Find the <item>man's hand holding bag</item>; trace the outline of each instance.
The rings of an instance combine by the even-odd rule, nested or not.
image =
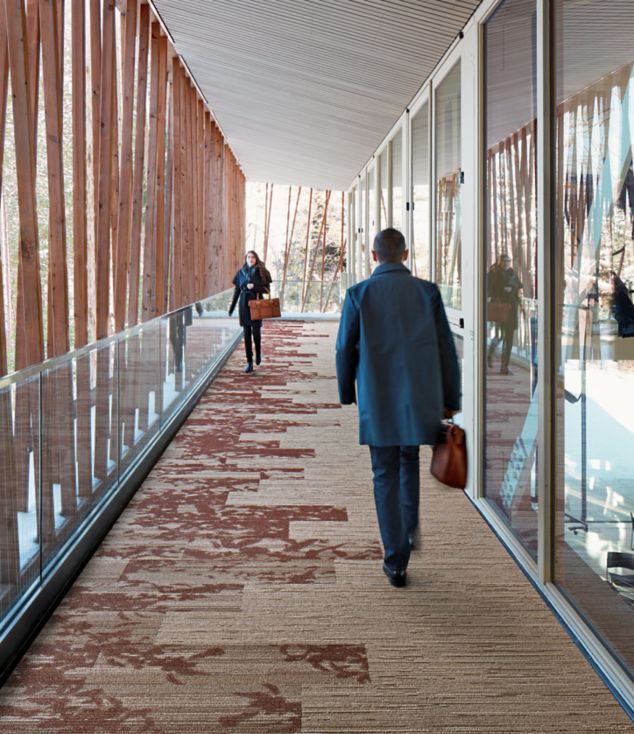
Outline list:
[[[464,489],[466,485],[467,473],[467,462],[466,439],[465,431],[459,426],[451,422],[442,422],[437,441],[433,448],[433,452],[430,470],[432,475],[442,483],[455,488]]]

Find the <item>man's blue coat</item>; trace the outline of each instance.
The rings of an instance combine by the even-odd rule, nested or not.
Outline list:
[[[360,443],[376,446],[409,446],[435,443],[444,408],[459,410],[461,396],[460,371],[454,343],[439,290],[435,284],[414,277],[404,265],[387,263],[378,266],[369,278],[348,289],[343,308],[336,345],[336,363],[340,402],[345,405],[355,402],[355,378],[357,383]]]

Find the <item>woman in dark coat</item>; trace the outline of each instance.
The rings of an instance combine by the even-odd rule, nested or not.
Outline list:
[[[271,277],[267,269],[254,251],[247,251],[244,265],[237,272],[232,281],[235,287],[232,302],[228,312],[231,316],[239,300],[239,319],[244,331],[244,339],[247,364],[244,371],[248,373],[253,371],[253,352],[252,337],[255,344],[255,362],[258,366],[261,362],[261,320],[251,320],[249,301],[256,299],[260,295],[269,293],[269,285],[271,281]]]
[[[504,320],[495,322],[495,332],[487,350],[487,364],[490,369],[493,365],[493,356],[498,346],[502,341],[502,355],[500,373],[506,375],[512,374],[509,369],[510,358],[514,339],[514,333],[518,326],[518,309],[521,304],[520,292],[523,287],[521,282],[511,267],[511,257],[503,253],[489,270],[487,276],[487,293],[490,303],[508,304],[507,316]]]

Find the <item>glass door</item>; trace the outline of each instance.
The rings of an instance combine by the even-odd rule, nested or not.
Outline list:
[[[431,193],[430,122],[429,118],[430,108],[428,96],[426,95],[415,103],[410,112],[411,190],[409,199],[410,203],[411,232],[409,245],[412,273],[416,276],[427,280],[431,279]]]
[[[441,291],[446,308],[462,311],[462,253],[461,208],[462,155],[461,114],[461,58],[449,58],[443,69],[442,76],[434,78],[434,192],[435,224],[434,279]]]

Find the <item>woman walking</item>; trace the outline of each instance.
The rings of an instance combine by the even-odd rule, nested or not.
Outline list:
[[[249,307],[249,301],[254,300],[260,295],[269,293],[269,286],[272,277],[255,251],[247,251],[244,265],[237,272],[232,281],[235,287],[233,298],[228,314],[231,316],[239,300],[239,320],[244,332],[244,340],[247,363],[244,372],[249,373],[253,371],[253,341],[255,345],[255,362],[258,366],[261,362],[261,320],[252,320]]]

